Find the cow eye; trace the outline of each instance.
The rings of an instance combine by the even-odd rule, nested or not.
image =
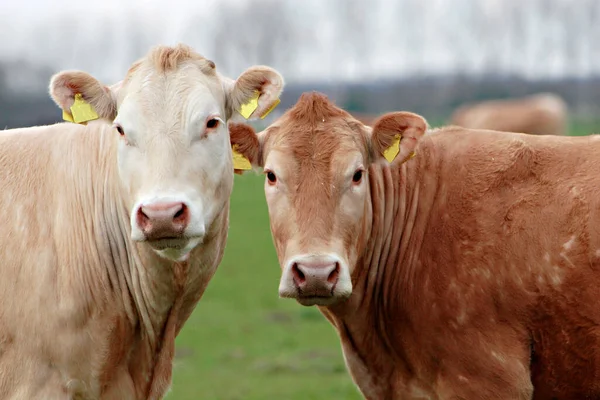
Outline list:
[[[125,134],[123,129],[122,126],[121,126],[117,124],[116,126],[115,124],[115,127],[120,136],[124,136]]]
[[[270,184],[272,184],[276,183],[276,176],[272,171],[268,171],[266,174],[268,180]]]
[[[208,120],[206,126],[208,129],[212,129],[218,127],[219,125],[219,120],[215,118],[211,118],[213,119]]]
[[[362,169],[358,169],[354,174],[352,178],[353,183],[357,184],[361,182],[363,174],[363,170]]]

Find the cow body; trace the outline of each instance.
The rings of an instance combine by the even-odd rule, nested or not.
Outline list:
[[[407,112],[385,115],[371,129],[358,127],[351,118],[317,95],[304,96],[293,110],[258,135],[263,158],[255,161],[277,177],[267,175],[266,190],[274,242],[283,270],[279,295],[295,298],[303,305],[316,304],[338,331],[348,370],[367,399],[518,399],[595,398],[600,396],[600,314],[596,302],[600,295],[600,180],[598,176],[600,137],[545,137],[449,127],[423,135],[427,124]],[[391,164],[374,154],[358,157],[349,146],[362,151],[381,150],[380,143],[389,144],[395,129],[402,136],[400,154]],[[249,135],[247,128],[235,130],[233,142]],[[417,155],[406,158],[402,143]],[[342,276],[349,273],[351,285]],[[366,168],[360,180],[361,164]],[[308,195],[310,184],[316,188]]]
[[[0,135],[0,268],[0,399],[161,399],[170,387],[175,338],[201,297],[222,258],[228,230],[229,198],[233,183],[232,156],[226,124],[240,102],[246,102],[257,90],[262,97],[256,112],[264,112],[264,102],[272,98],[262,92],[270,83],[273,96],[282,92],[278,73],[265,67],[252,68],[235,81],[217,76],[214,64],[182,44],[174,48],[159,46],[134,65],[123,82],[109,87],[80,71],[63,72],[53,77],[50,89],[53,99],[68,113],[76,98],[87,103],[98,115],[84,125],[68,123],[3,131]]]
[[[422,139],[415,158],[398,168],[373,166],[370,173],[373,215],[364,230],[369,231],[367,248],[355,270],[357,295],[342,305],[322,309],[338,327],[350,371],[367,398],[418,398],[418,392],[426,398],[590,398],[600,397],[600,354],[595,354],[600,342],[600,316],[595,299],[600,297],[600,227],[595,221],[600,221],[600,178],[588,172],[599,169],[600,137],[564,139],[542,138],[491,132],[487,135],[460,129],[437,132]]]
[[[567,134],[568,116],[568,108],[564,100],[555,94],[547,93],[542,93],[520,98],[482,101],[478,103],[463,105],[456,110],[451,117],[451,124],[467,128],[493,130],[541,135],[563,135]]]
[[[210,228],[204,245],[195,249],[186,264],[181,290],[177,290],[172,263],[160,259],[148,249],[130,243],[129,215],[120,199],[115,165],[117,138],[110,126],[92,123],[88,127],[72,124],[59,125],[5,131],[0,137],[0,213],[2,220],[0,231],[5,239],[0,244],[3,278],[0,283],[3,296],[0,329],[2,348],[0,355],[0,397],[7,399],[138,399],[145,398],[152,381],[164,381],[162,391],[170,381],[170,368],[153,370],[162,351],[173,351],[173,338],[167,331],[173,328],[177,333],[202,294],[222,257],[227,232],[229,204],[225,204]],[[165,327],[176,298],[179,305],[166,332]]]

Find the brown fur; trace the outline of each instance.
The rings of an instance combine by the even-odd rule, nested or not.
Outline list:
[[[343,110],[334,106],[325,95],[317,92],[312,92],[308,93],[303,93],[299,98],[296,104],[285,114],[291,119],[298,122],[299,125],[305,125],[309,128],[314,128],[320,125],[324,122],[327,122],[334,118],[342,117],[351,118],[350,114]]]
[[[259,150],[260,146],[259,140],[250,126],[243,124],[235,124],[233,123],[229,125],[230,139],[231,144],[238,146],[237,150],[249,160],[251,164],[256,164],[259,162],[260,154]],[[242,170],[235,170],[236,173],[241,174]]]
[[[400,113],[389,113],[383,116],[376,121],[373,128],[373,134],[371,138],[371,143],[375,154],[380,155],[385,150],[391,146],[397,136],[400,135],[402,146],[397,158],[404,161],[414,151],[418,140],[426,130],[426,124],[422,117],[412,113],[406,112]]]
[[[600,293],[600,184],[598,153],[600,149],[599,137],[542,137],[447,127],[419,138],[415,157],[404,164],[375,162],[368,165],[368,197],[354,208],[365,213],[355,224],[342,211],[338,189],[351,154],[366,153],[368,132],[348,128],[349,117],[312,98],[312,106],[304,99],[259,136],[266,168],[274,165],[286,180],[285,194],[268,197],[271,228],[280,263],[287,260],[290,245],[299,246],[295,251],[334,250],[335,239],[342,239],[346,250],[357,254],[351,266],[353,289],[351,298],[319,308],[339,333],[349,372],[367,399],[448,398],[485,399],[600,398],[600,314],[596,303]],[[415,140],[420,137],[421,119],[403,129],[405,118],[384,116],[374,125],[373,137],[412,130]],[[380,139],[374,149],[389,143]]]

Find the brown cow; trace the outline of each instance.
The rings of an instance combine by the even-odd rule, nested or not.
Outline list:
[[[265,190],[273,239],[282,269],[279,295],[295,299],[303,305],[316,305],[339,332],[348,370],[367,399],[501,399],[600,398],[600,156],[600,137],[546,137],[490,131],[486,133],[454,127],[426,132],[426,122],[421,116],[405,112],[388,113],[377,120],[372,129],[361,124],[319,94],[304,94],[294,107],[259,135],[243,124],[230,127],[232,140],[254,164],[266,172]],[[391,164],[381,156],[400,135],[399,153]]]
[[[53,76],[50,89],[53,98],[75,122],[89,121],[86,126],[68,123],[3,131],[0,135],[0,399],[161,399],[170,386],[175,338],[202,295],[223,256],[228,227],[230,194],[233,182],[232,154],[226,122],[241,104],[260,95],[256,109],[250,116],[263,114],[278,97],[284,83],[277,71],[264,67],[251,67],[235,81],[219,76],[213,63],[185,46],[169,47],[159,46],[133,67],[124,81],[109,88],[84,72],[68,71]]]
[[[467,104],[458,108],[451,117],[451,124],[467,128],[493,130],[543,135],[565,135],[567,131],[568,108],[563,99],[553,93],[542,93],[521,98],[485,101],[474,104]]]

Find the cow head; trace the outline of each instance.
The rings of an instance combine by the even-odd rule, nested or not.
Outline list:
[[[283,79],[279,73],[267,67],[259,66],[248,69],[236,81],[219,76],[213,62],[201,56],[186,46],[180,45],[176,47],[156,47],[144,58],[133,65],[123,81],[110,87],[105,86],[87,73],[67,70],[52,77],[49,91],[57,104],[66,112],[74,111],[74,103],[83,101],[92,106],[98,117],[112,123],[117,149],[116,164],[125,202],[130,212],[131,238],[135,241],[147,243],[162,256],[176,260],[185,259],[191,250],[200,243],[215,218],[226,205],[232,189],[233,179],[232,155],[226,121],[234,116],[245,102],[254,99],[254,106],[246,116],[249,120],[261,116],[278,98],[283,88]]]
[[[282,270],[279,292],[280,296],[295,298],[303,305],[330,305],[348,297],[352,292],[352,275],[358,259],[366,244],[365,238],[369,233],[365,221],[371,214],[369,171],[373,163],[403,162],[412,155],[418,140],[426,130],[426,122],[421,116],[406,112],[389,113],[379,118],[372,129],[360,123],[344,111],[336,107],[323,95],[312,93],[302,95],[298,102],[270,127],[256,135],[248,125],[234,125],[230,127],[232,144],[256,167],[262,167],[266,175],[265,186],[272,235]]]

